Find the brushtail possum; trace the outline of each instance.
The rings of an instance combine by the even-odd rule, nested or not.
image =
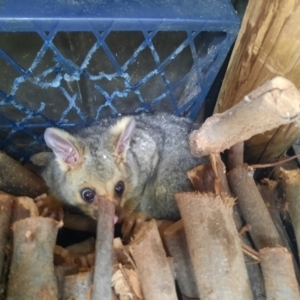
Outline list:
[[[125,222],[126,230],[130,231],[137,217],[145,220],[149,218],[176,220],[180,218],[179,212],[173,196],[175,192],[193,190],[187,176],[187,171],[200,164],[205,163],[207,159],[193,157],[190,152],[189,139],[189,133],[196,128],[194,123],[188,119],[168,114],[144,115],[104,119],[73,134],[54,128],[47,128],[44,135],[47,146],[53,150],[53,158],[48,163],[42,175],[49,188],[51,197],[80,208],[84,213],[95,218],[97,216],[96,195],[104,195],[117,204],[116,213],[118,218]]]

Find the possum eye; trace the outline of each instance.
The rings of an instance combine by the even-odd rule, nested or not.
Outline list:
[[[95,192],[93,190],[86,188],[81,191],[81,196],[84,201],[88,203],[92,203],[94,200],[95,196]]]
[[[115,186],[115,192],[117,195],[117,196],[121,197],[124,191],[124,188],[125,186],[123,181],[119,181]]]

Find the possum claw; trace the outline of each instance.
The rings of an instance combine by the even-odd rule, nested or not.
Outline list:
[[[147,214],[142,212],[135,212],[131,214],[123,221],[122,228],[123,238],[126,242],[127,241],[138,232],[144,223],[145,222],[149,220],[149,218]]]
[[[42,194],[34,199],[34,201],[39,211],[40,216],[54,218],[52,219],[61,220],[63,219],[63,212],[62,205],[54,198],[49,195],[45,194]]]

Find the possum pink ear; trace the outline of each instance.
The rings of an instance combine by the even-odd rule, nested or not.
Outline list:
[[[130,144],[131,138],[135,128],[136,123],[134,118],[127,119],[126,117],[126,123],[125,123],[121,121],[122,125],[120,126],[124,125],[123,129],[118,140],[116,151],[118,155],[121,155],[125,153],[128,149]]]
[[[52,128],[47,128],[44,134],[44,138],[46,143],[48,147],[52,149],[56,157],[60,159],[66,163],[71,165],[76,164],[79,160],[79,154],[75,146],[69,140],[67,137],[68,133]]]

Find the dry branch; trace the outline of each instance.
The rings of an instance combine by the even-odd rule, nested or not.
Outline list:
[[[289,238],[287,234],[278,210],[275,203],[275,189],[278,184],[274,181],[269,180],[265,178],[258,187],[260,193],[264,201],[272,219],[275,226],[282,242],[282,245],[290,252],[296,254],[294,247]],[[297,279],[300,280],[300,272],[299,267],[295,258],[293,254],[292,256]]]
[[[111,300],[112,297],[111,282],[112,275],[113,253],[114,223],[115,209],[114,203],[104,197],[100,196],[98,198],[98,208],[96,250],[95,271],[94,269],[93,287],[92,300],[104,300],[106,299]]]
[[[260,249],[266,247],[271,247],[282,246],[282,242],[277,231],[264,202],[256,186],[253,176],[253,171],[247,165],[243,165],[237,167],[229,172],[228,175],[229,183],[233,192],[238,198],[237,202],[247,223],[250,227],[250,234],[257,249]]]
[[[183,226],[183,221],[181,220],[168,227],[164,232],[164,238],[166,242],[168,249],[174,260],[176,266],[177,280],[180,290],[183,295],[188,298],[199,298],[199,294],[198,290],[191,260],[189,252],[186,238]]]
[[[86,255],[95,252],[95,238],[93,237],[91,237],[79,243],[73,244],[65,248],[71,253],[76,254]]]
[[[8,237],[10,229],[10,222],[12,211],[13,197],[9,195],[5,194],[0,194],[0,282],[2,282],[2,278],[1,278],[5,253],[8,240]]]
[[[94,233],[96,232],[97,225],[97,221],[96,220],[84,215],[65,213],[63,220],[65,229],[66,228],[74,230],[82,231]]]
[[[79,299],[91,299],[92,289],[92,271],[90,270],[91,271],[81,272],[77,274],[65,276],[64,281],[64,289],[63,296],[62,300]],[[110,300],[112,299],[111,297]]]
[[[131,252],[137,266],[139,276],[141,283],[144,296],[146,300],[158,299],[162,300],[166,299],[170,300],[177,299],[174,280],[170,268],[162,243],[155,220],[145,223],[131,242],[130,247]]]
[[[239,142],[244,141],[255,135],[277,127],[283,124],[287,124],[298,120],[300,115],[300,93],[292,82],[282,77],[276,77],[269,81],[249,94],[240,102],[228,110],[220,114],[216,114],[206,120],[199,130],[193,132],[190,136],[191,151],[196,156],[204,156],[213,153],[219,153],[229,148]]]
[[[265,283],[267,300],[282,300],[280,299],[298,300],[300,299],[297,280],[295,274],[291,255],[286,248],[264,248],[259,251],[259,255]]]
[[[238,166],[243,164],[244,162],[244,157],[243,159],[244,153],[244,142],[240,142],[230,147],[230,149],[228,151],[228,157],[227,162],[228,170],[231,170]]]
[[[29,217],[35,217],[39,216],[38,208],[37,207],[33,200],[33,199],[30,198],[25,196],[21,196],[19,197],[15,197],[14,199],[12,211],[13,211],[12,215],[12,219],[11,222],[13,223]]]
[[[65,265],[71,266],[75,266],[79,268],[91,268],[94,266],[95,262],[95,253],[83,254],[76,253],[72,253],[66,249],[60,246],[56,245],[55,244],[54,251],[54,263],[56,266]]]
[[[17,222],[13,225],[14,237],[14,246],[11,267],[9,276],[8,295],[7,299],[11,300],[24,299],[22,300],[43,299],[57,299],[57,287],[53,263],[53,249],[55,244],[58,228],[61,224],[54,220],[49,218],[37,217],[32,217]]]
[[[128,246],[124,246],[120,238],[114,238],[114,262],[112,282],[112,286],[115,293],[120,300],[125,299],[125,300],[129,299],[134,300],[143,299],[143,295],[140,283],[138,276],[136,267],[129,253]]]
[[[57,266],[59,267],[55,267],[54,272],[55,270],[55,275],[57,283],[58,293],[58,299],[63,299],[64,289],[65,280],[65,276],[70,275],[78,274],[79,272],[78,268],[73,266]]]
[[[42,194],[47,192],[48,189],[43,180],[39,177],[31,172],[26,168],[3,152],[0,152],[0,189],[6,192],[16,196],[26,196],[34,198]]]
[[[287,203],[288,211],[290,215],[294,229],[297,242],[298,246],[298,253],[300,253],[300,197],[300,169],[290,170],[288,171],[281,168],[280,171],[281,176],[284,190],[285,190],[285,195]]]
[[[241,246],[241,242],[236,229],[232,216],[232,208],[234,200],[228,197],[223,200],[219,195],[188,193],[178,193],[174,195],[183,220],[189,250],[194,269],[198,289],[202,300],[211,299],[229,299],[252,299],[252,296]]]

